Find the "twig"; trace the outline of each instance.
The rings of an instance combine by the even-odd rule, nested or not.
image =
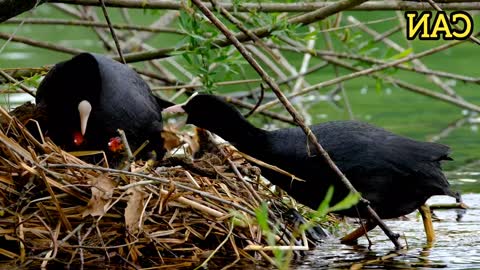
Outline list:
[[[47,66],[40,67],[36,68],[8,68],[2,69],[2,70],[13,78],[17,80],[22,80],[27,77],[27,78],[43,72],[46,72],[52,67],[47,65]],[[14,82],[7,79],[3,78],[3,75],[0,79],[0,84],[11,82]]]
[[[304,53],[310,53],[314,56],[318,57],[325,56],[330,56],[334,57],[360,61],[367,63],[379,65],[387,64],[388,62],[370,57],[357,55],[346,53],[335,52],[322,50],[309,50],[303,46],[297,43],[293,46],[281,46],[274,44],[269,43],[268,46],[270,47],[293,52]],[[473,77],[442,71],[426,69],[421,69],[414,66],[410,66],[403,64],[395,66],[395,68],[422,74],[433,75],[446,78],[453,79],[469,83],[480,84],[480,78]]]
[[[370,35],[376,40],[380,40],[388,46],[393,49],[400,53],[405,51],[405,49],[390,39],[386,38],[381,38],[380,34],[374,30],[362,24],[362,23],[352,16],[349,16],[347,19],[352,22],[358,24],[359,28],[365,32]],[[458,98],[458,96],[454,90],[443,82],[437,76],[433,75],[429,75],[428,77],[447,94],[452,96]],[[429,71],[429,68],[425,65],[418,59],[414,59],[412,62],[415,67],[421,70]]]
[[[16,24],[20,23],[24,20],[24,24],[49,25],[64,25],[73,26],[94,27],[98,27],[107,28],[110,26],[106,23],[92,21],[80,20],[51,19],[47,18],[43,18],[25,19],[25,20],[13,18],[1,23],[4,24]],[[131,30],[148,32],[159,33],[168,33],[184,35],[182,34],[186,34],[180,30],[172,28],[166,27],[150,27],[137,25],[125,24],[111,24],[114,29],[119,30]]]
[[[70,48],[47,42],[39,41],[24,37],[16,36],[12,37],[11,36],[11,41],[16,42],[17,42],[37,47],[46,49],[65,53],[73,55],[76,55],[82,53],[83,51],[81,50]],[[6,40],[10,39],[10,35],[6,34],[7,33],[0,32],[0,39],[2,39]]]
[[[345,90],[344,86],[345,85],[341,82],[340,81],[337,87],[339,88],[343,98],[345,107],[348,113],[350,120],[354,120],[355,118],[349,101],[348,96]],[[327,48],[331,51],[333,51],[333,43],[331,38],[330,33],[326,32],[324,33],[323,34],[326,42]],[[334,68],[335,76],[338,77],[340,76],[339,70],[337,65],[335,65]]]
[[[374,39],[375,42],[382,41],[392,35],[403,29],[404,28],[400,25],[394,27],[389,30],[385,31],[384,33],[377,36]]]
[[[82,15],[77,8],[74,7],[76,6],[71,6],[64,4],[56,3],[52,3],[51,6],[56,9],[60,11],[66,15],[76,18],[82,18]]]
[[[293,76],[288,77],[287,79],[278,81],[277,84],[280,85],[296,79],[300,77],[301,76],[305,76],[324,68],[328,66],[329,64],[327,61],[320,63],[311,67],[305,72],[304,73],[300,72]],[[258,87],[250,91],[253,93],[259,92],[261,89],[262,88]],[[268,46],[276,48],[275,47],[277,46],[269,43]],[[296,50],[292,48],[292,51],[298,52]],[[305,51],[306,54],[309,51]],[[313,55],[313,52],[309,52],[312,53]]]
[[[438,11],[442,11],[442,7],[440,7],[440,5],[436,3],[432,0],[426,0],[434,9],[434,10]],[[470,35],[468,38],[472,41],[478,45],[480,45],[480,40],[478,39],[474,36]],[[459,30],[458,26],[455,24],[453,24],[453,27],[458,30]]]
[[[120,136],[125,149],[126,154],[128,159],[128,161],[124,168],[126,170],[128,170],[129,169],[131,164],[135,159],[127,139],[126,135],[124,131],[120,129],[118,129],[117,132],[118,132]]]
[[[111,34],[116,46],[118,54],[123,64],[126,64],[126,62],[123,56],[122,50],[121,49],[120,44],[116,35],[113,27],[110,20],[105,4],[105,0],[99,0],[101,4],[102,11],[106,20],[107,23]]]
[[[214,0],[210,0],[210,2],[215,9],[219,10],[222,15],[232,23],[239,29],[244,33],[248,35],[254,42],[257,45],[264,49],[269,53],[272,55],[273,53],[265,44],[264,42],[252,33],[251,33],[249,29],[243,25],[243,23],[236,18],[228,11],[224,8],[223,7],[218,5],[218,2]],[[254,47],[252,47],[252,49],[257,49]]]
[[[32,96],[35,97],[35,93],[32,91],[27,87],[23,84],[12,77],[4,71],[5,70],[0,69],[0,76],[4,77],[6,80],[18,86],[19,86],[22,91],[27,93]]]
[[[205,86],[202,84],[190,84],[186,85],[177,85],[165,86],[161,86],[151,87],[152,91],[153,91],[176,90],[184,88],[200,88]],[[242,85],[248,83],[252,83],[261,82],[261,79],[243,79],[245,80],[225,81],[215,83],[216,86],[220,86],[237,85],[237,84]]]
[[[154,32],[145,32],[141,33],[137,33],[130,37],[125,43],[125,47],[126,51],[130,51],[133,47],[137,46],[139,47],[144,45],[147,40],[153,37]],[[156,21],[149,25],[151,26],[149,27],[156,28],[158,27],[163,28],[172,23],[179,16],[179,12],[177,11],[168,11],[161,15]]]
[[[301,117],[282,92],[276,83],[268,75],[258,63],[253,59],[244,46],[214,14],[199,0],[191,0],[209,19],[232,43],[262,78],[271,88],[288,111],[306,134],[310,142],[312,142],[317,152],[321,154],[329,165],[339,177],[348,190],[356,194],[360,194],[358,192],[331,159],[329,155],[319,143],[316,137],[307,125],[305,125]],[[373,209],[369,206],[369,202],[362,198],[361,201],[366,207],[369,213],[376,221],[398,250],[401,246],[396,236],[377,215]],[[364,2],[363,0],[343,0],[336,3],[342,9],[346,9]],[[318,14],[325,14],[321,8],[314,14],[302,15],[314,19],[312,18],[319,19]]]
[[[72,164],[46,164],[46,168],[72,168],[101,171],[115,174],[136,176],[142,178],[156,181],[165,184],[169,184],[171,183],[177,187],[197,194],[203,197],[220,202],[233,207],[241,211],[243,211],[253,216],[256,216],[255,212],[235,203],[223,199],[212,195],[210,193],[202,191],[165,179],[151,176],[143,174],[114,169],[95,166],[82,165]],[[269,224],[273,227],[273,222]]]
[[[216,218],[220,218],[228,214],[223,213],[209,207],[205,206],[200,203],[197,202],[190,199],[188,199],[182,196],[179,196],[174,199],[181,203],[203,212],[207,213],[212,216]],[[168,193],[169,192],[165,190],[161,190],[161,194],[167,197]]]
[[[17,33],[22,26],[23,26],[25,18],[24,17],[23,21],[20,21],[11,35],[9,39],[8,38],[0,48],[0,53],[2,53],[11,40]],[[35,5],[32,7],[35,8],[39,3],[39,1],[36,1]],[[24,5],[14,5],[15,8],[17,8]],[[5,2],[4,5],[6,5]],[[0,15],[2,17],[4,16]],[[1,10],[0,12],[1,13]]]
[[[280,114],[269,111],[263,111],[259,112],[255,109],[254,113],[258,113],[268,117],[272,119],[280,121],[291,124],[296,125],[296,122],[292,119],[288,117],[286,117]],[[233,104],[238,106],[241,107],[252,110],[255,108],[255,105],[249,104],[251,103],[244,102],[238,99],[234,98],[226,98],[226,101]]]
[[[68,231],[72,231],[72,226],[65,214],[64,210],[61,208],[60,203],[49,182],[46,175],[44,170],[40,170],[40,175],[46,187],[49,194],[50,195],[59,214],[61,223],[64,225],[67,230]],[[34,159],[38,164],[38,159],[32,148],[30,148],[33,161]]]
[[[216,247],[213,251],[200,265],[195,268],[195,270],[202,268],[206,268],[207,264],[220,249],[229,239],[233,232],[234,224],[234,223],[232,220],[230,223],[230,228],[228,233],[224,240]]]
[[[477,112],[480,112],[480,106],[473,104],[462,99],[457,98],[444,94],[432,91],[426,88],[420,87],[404,81],[387,76],[382,75],[378,74],[371,74],[372,77],[377,78],[381,78],[391,82],[402,88],[419,94],[446,102],[456,106]],[[356,71],[361,73],[360,69],[353,66],[347,63],[343,62],[331,57],[324,57],[324,59],[348,69]]]
[[[312,125],[312,118],[308,112],[308,108],[302,101],[302,99],[298,99],[297,107],[307,125]],[[312,55],[306,51],[303,56],[303,60],[298,73],[305,73],[308,69]],[[292,93],[298,92],[302,87],[309,86],[304,75],[296,79],[296,80],[292,90]],[[307,41],[306,49],[312,50],[315,46],[316,41],[315,39],[311,39]],[[314,33],[316,29],[312,26],[309,26],[309,32]]]
[[[176,84],[181,83],[175,79],[168,77],[163,77],[162,75],[164,74],[158,74],[157,72],[153,72],[142,69],[136,68],[137,67],[132,67],[133,69],[134,70],[141,75],[164,82],[168,84]]]
[[[243,177],[236,166],[231,160],[227,154],[215,141],[212,135],[209,131],[206,131],[208,138],[212,143],[213,141],[216,148],[227,161],[234,172],[236,176],[241,182],[247,190],[252,199],[254,200],[255,206],[259,206],[261,199],[252,187]]]
[[[91,27],[92,29],[99,39],[103,44],[103,45],[107,51],[112,51],[116,47],[115,44],[110,41],[109,36],[106,30],[101,28],[95,27]],[[81,7],[82,9],[81,18],[97,22],[101,21],[100,20],[97,13],[94,9],[94,8],[87,6],[83,7]],[[120,60],[121,62],[121,58],[117,58]]]
[[[441,45],[435,48],[424,51],[420,53],[410,55],[401,59],[389,62],[385,64],[373,67],[342,76],[336,78],[328,81],[324,82],[305,88],[301,91],[295,94],[292,94],[288,96],[289,99],[298,96],[332,85],[336,84],[340,82],[356,78],[362,76],[371,74],[388,68],[397,66],[397,65],[435,53],[452,47],[464,42],[465,41],[454,41]],[[470,103],[459,100],[450,96],[434,92],[428,93],[428,95],[457,105],[461,107],[475,111],[480,112],[480,107]],[[278,100],[265,104],[258,109],[259,111],[276,104],[281,103]]]
[[[353,5],[345,1],[339,1],[332,4],[298,16],[293,17],[284,21],[275,24],[257,28],[250,30],[250,33],[260,38],[266,37],[279,28],[283,27],[284,23],[307,25],[323,19],[340,11],[351,8]],[[172,52],[177,51],[187,50],[191,49],[189,45],[185,45],[180,47],[171,47],[147,52],[126,54],[125,58],[127,62],[134,62],[165,57],[169,56]],[[231,40],[224,38],[218,38],[212,42],[212,48],[217,47],[223,47],[231,45]],[[242,42],[251,40],[249,36],[242,32],[235,35],[236,39]],[[361,3],[367,0],[351,0],[357,3]]]
[[[446,137],[453,131],[463,126],[467,123],[470,116],[471,115],[467,115],[459,118],[449,123],[447,127],[444,128],[436,134],[428,136],[430,137],[429,141],[432,142],[436,142]]]
[[[260,96],[259,96],[257,101],[253,108],[251,108],[249,112],[243,116],[246,118],[250,117],[251,115],[255,113],[256,109],[260,106],[263,101],[264,97],[265,91],[263,84],[261,84],[260,88],[261,86]]]
[[[294,175],[276,166],[266,163],[251,156],[245,153],[238,151],[239,154],[244,158],[250,162],[254,163],[262,167],[267,168],[280,174],[290,177],[292,181],[306,182],[307,181]]]
[[[462,202],[458,202],[460,203],[442,204],[437,204],[429,205],[430,210],[447,209],[468,209],[469,207],[464,203]]]

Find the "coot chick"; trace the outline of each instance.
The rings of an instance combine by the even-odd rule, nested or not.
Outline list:
[[[124,129],[130,148],[134,151],[149,139],[149,143],[140,154],[140,157],[146,157],[148,152],[155,150],[160,159],[164,155],[163,140],[161,136],[162,126],[162,119],[161,110],[172,104],[154,96],[146,82],[142,80],[140,76],[129,67],[104,56],[87,53],[82,53],[67,61],[56,64],[45,77],[38,88],[36,98],[37,107],[47,113],[47,122],[44,127],[46,134],[56,143],[68,151],[95,150],[103,150],[109,158],[118,157],[114,152],[118,147],[111,149],[112,139],[118,136],[117,129]]]
[[[334,121],[310,126],[311,130],[336,164],[382,219],[394,218],[408,214],[424,205],[427,199],[434,195],[448,195],[460,200],[460,195],[450,190],[449,184],[441,169],[440,161],[449,159],[449,147],[440,144],[416,141],[390,132],[363,122],[353,121]],[[192,98],[184,104],[173,106],[163,110],[169,112],[184,112],[188,114],[187,123],[209,130],[227,140],[239,150],[258,159],[282,169],[306,181],[293,181],[291,177],[263,167],[262,174],[274,184],[280,187],[299,202],[316,210],[324,198],[329,186],[334,186],[334,195],[331,203],[335,204],[347,195],[348,191],[321,155],[315,152],[315,148],[307,144],[307,137],[299,127],[281,129],[273,131],[266,131],[252,125],[232,106],[217,96],[200,94]],[[338,213],[352,217],[370,218],[364,207],[353,207]]]

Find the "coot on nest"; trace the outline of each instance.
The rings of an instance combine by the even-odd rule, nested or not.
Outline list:
[[[416,141],[390,132],[363,122],[353,121],[333,121],[311,126],[312,131],[333,160],[354,186],[371,205],[381,218],[393,218],[408,214],[419,208],[433,195],[448,195],[460,200],[460,195],[452,191],[446,178],[442,172],[440,162],[444,160],[451,160],[448,155],[449,147],[440,144]],[[306,134],[298,127],[281,129],[273,131],[266,131],[252,125],[233,107],[220,98],[212,95],[201,94],[192,98],[185,104],[173,106],[163,110],[169,112],[185,112],[189,115],[186,122],[211,131],[227,140],[239,150],[260,160],[278,167],[306,181],[293,181],[290,177],[267,168],[262,168],[262,174],[273,183],[283,189],[299,202],[314,209],[322,202],[329,186],[334,185],[334,194],[332,204],[338,202],[347,195],[348,191],[320,154],[316,153],[313,146],[307,145]],[[370,218],[363,207],[353,207],[339,213],[351,217]]]
[[[139,75],[127,66],[104,56],[87,53],[82,53],[67,61],[56,64],[45,77],[38,88],[36,99],[37,107],[46,113],[47,122],[44,128],[48,136],[56,143],[68,151],[91,150],[104,150],[108,156],[113,156],[115,143],[109,148],[110,140],[118,136],[117,129],[124,129],[130,146],[133,152],[147,140],[149,140],[147,147],[142,151],[143,155],[149,151],[155,150],[160,157],[164,155],[163,140],[160,133],[162,129],[162,122],[161,109],[173,104],[155,97],[148,86]]]

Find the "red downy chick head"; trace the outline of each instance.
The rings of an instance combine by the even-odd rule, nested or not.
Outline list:
[[[120,137],[113,137],[115,138],[111,138],[108,144],[108,146],[109,150],[115,153],[117,153],[124,150],[124,146]]]

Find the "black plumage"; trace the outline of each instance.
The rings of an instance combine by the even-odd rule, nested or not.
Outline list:
[[[118,136],[117,129],[124,129],[130,146],[133,152],[147,140],[151,141],[142,152],[143,157],[148,151],[155,150],[159,156],[163,156],[162,121],[161,110],[165,107],[173,104],[155,97],[146,83],[140,76],[129,67],[104,56],[87,53],[82,53],[67,61],[56,64],[45,77],[38,88],[36,98],[37,107],[45,112],[47,120],[43,127],[45,133],[56,143],[68,151],[91,150],[104,150],[108,156],[114,155],[109,147],[109,140]],[[82,101],[87,101],[91,108],[87,117],[86,125],[82,131],[80,118],[79,105]]]
[[[416,141],[390,132],[363,122],[353,121],[333,121],[311,126],[312,131],[333,160],[356,188],[371,205],[381,218],[393,218],[408,214],[423,205],[428,198],[434,195],[447,195],[460,199],[459,195],[451,190],[448,182],[441,169],[441,160],[448,160],[449,147],[440,144]],[[275,165],[302,179],[307,182],[294,181],[289,177],[264,167],[262,172],[271,182],[280,187],[301,203],[316,209],[322,201],[330,185],[334,186],[334,194],[332,203],[338,202],[348,194],[347,190],[320,154],[314,152],[314,146],[307,146],[307,138],[303,131],[298,127],[267,131],[258,128],[249,123],[234,107],[217,97],[210,95],[197,95],[185,104],[167,108],[166,111],[177,111],[183,109],[188,115],[187,122],[214,132],[245,153],[270,164]],[[353,207],[340,213],[354,218],[358,216],[357,210]],[[369,217],[362,207],[357,207],[362,218]]]

